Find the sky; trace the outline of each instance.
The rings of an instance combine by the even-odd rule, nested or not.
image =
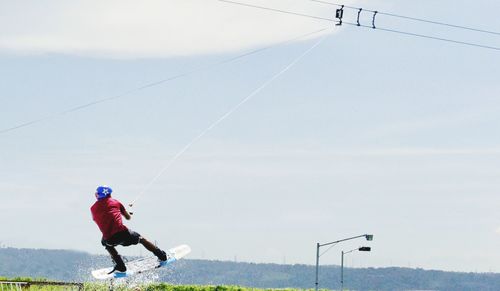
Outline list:
[[[337,26],[328,21],[270,11],[213,0],[136,1],[0,1],[0,196],[1,246],[28,248],[70,249],[102,254],[100,234],[89,213],[97,185],[105,184],[114,188],[113,196],[126,204],[135,201],[133,219],[126,224],[164,249],[185,243],[192,247],[191,258],[314,265],[316,245],[366,233],[375,235],[372,243],[359,239],[336,245],[321,256],[320,264],[340,264],[340,252],[367,245],[373,248],[371,253],[350,253],[346,258],[347,267],[377,267],[394,266],[457,271],[500,272],[500,213],[500,138],[499,132],[500,58],[499,51],[347,25]],[[498,1],[424,1],[349,1],[342,4],[499,32]],[[500,47],[499,34],[488,34],[377,15],[377,27]],[[241,0],[241,2],[326,18],[332,18],[337,7],[307,0]],[[118,249],[126,255],[145,255],[140,246]],[[356,10],[345,10],[345,22],[356,22]],[[372,14],[364,11],[360,22],[370,26]],[[66,111],[85,104],[93,104],[77,110]],[[7,130],[32,121],[28,126]]]

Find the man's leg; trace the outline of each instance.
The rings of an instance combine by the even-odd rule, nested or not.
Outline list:
[[[115,247],[107,245],[105,245],[106,250],[108,251],[112,258],[115,263],[115,266],[113,271],[125,272],[126,271],[126,267],[123,261],[123,260],[115,248]]]
[[[140,237],[139,241],[146,249],[154,254],[162,261],[166,261],[167,260],[167,256],[165,252],[157,247],[152,243],[143,237]]]
[[[147,249],[147,250],[151,252],[156,256],[157,256],[159,260],[164,261],[168,260],[167,254],[162,250],[157,247],[152,243],[143,237],[138,233],[134,231],[129,229],[126,233],[127,235],[127,239],[126,239],[120,244],[124,246],[133,245],[140,243]]]

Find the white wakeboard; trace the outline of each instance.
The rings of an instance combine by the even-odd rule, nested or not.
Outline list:
[[[142,258],[131,261],[125,263],[127,270],[126,272],[118,272],[116,271],[110,274],[109,273],[114,269],[111,267],[105,268],[92,271],[92,276],[97,279],[104,280],[104,279],[123,278],[128,277],[166,266],[182,258],[191,252],[191,248],[187,245],[180,245],[175,247],[168,250],[167,257],[168,257],[166,261],[159,261],[157,257],[150,257]]]

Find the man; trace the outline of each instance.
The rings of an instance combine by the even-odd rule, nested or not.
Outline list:
[[[141,244],[148,250],[152,252],[161,261],[167,261],[167,254],[139,234],[127,228],[122,221],[122,216],[129,220],[131,219],[131,215],[119,201],[111,197],[112,189],[107,186],[100,186],[96,189],[95,196],[97,200],[91,208],[92,217],[102,233],[102,238],[101,242],[111,256],[115,264],[114,268],[110,273],[115,271],[126,272],[126,267],[121,257],[115,248],[118,245],[127,246]]]

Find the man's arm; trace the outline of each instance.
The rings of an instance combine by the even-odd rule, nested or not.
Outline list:
[[[126,220],[130,220],[131,218],[131,214],[127,211],[123,205],[121,205],[120,210],[121,210],[121,214],[125,217]]]

